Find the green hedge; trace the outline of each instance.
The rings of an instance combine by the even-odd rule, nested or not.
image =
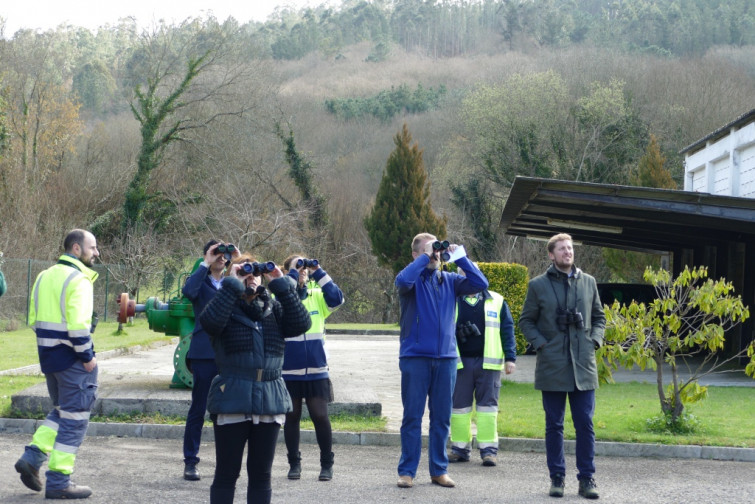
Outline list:
[[[529,276],[528,270],[524,265],[509,263],[489,263],[482,262],[477,263],[479,268],[485,275],[489,282],[489,289],[503,295],[511,311],[515,324],[515,334],[517,345],[517,354],[524,354],[526,347],[526,341],[518,326],[518,323],[528,286]]]

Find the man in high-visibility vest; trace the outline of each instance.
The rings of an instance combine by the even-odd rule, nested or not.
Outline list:
[[[477,442],[483,466],[495,466],[498,449],[497,422],[499,393],[501,385],[501,369],[507,374],[515,372],[516,350],[513,320],[508,305],[500,294],[487,290],[474,295],[458,296],[457,301],[457,327],[456,336],[459,355],[451,421],[451,449],[449,455],[449,462],[464,462],[470,460],[472,440],[471,420],[474,400],[477,412]]]
[[[77,499],[89,497],[92,492],[89,487],[77,485],[70,481],[77,452],[85,436],[92,407],[96,398],[98,369],[91,335],[96,324],[96,317],[93,313],[93,285],[98,275],[91,267],[99,254],[94,234],[80,229],[73,229],[64,240],[64,253],[53,266],[41,272],[36,279],[30,302],[29,319],[36,336],[41,369],[46,378],[48,390],[54,407],[36,431],[31,442],[15,465],[23,483],[32,490],[41,491],[42,483],[39,477],[39,469],[49,456],[45,497],[49,499]]]

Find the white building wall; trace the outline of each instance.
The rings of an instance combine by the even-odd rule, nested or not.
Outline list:
[[[684,190],[714,194],[719,195],[755,198],[755,120],[740,129],[732,129],[728,135],[714,142],[709,142],[705,148],[685,157],[685,171]]]
[[[747,198],[755,198],[755,143],[754,143],[742,148],[740,152],[740,196]]]

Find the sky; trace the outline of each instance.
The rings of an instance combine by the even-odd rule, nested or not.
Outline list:
[[[290,6],[297,10],[302,7],[326,4],[340,4],[331,0],[3,0],[0,9],[0,17],[6,20],[5,36],[11,35],[21,28],[39,29],[43,31],[57,27],[60,23],[67,23],[93,30],[105,24],[116,25],[121,17],[135,16],[139,26],[145,27],[160,19],[164,19],[170,23],[177,23],[191,16],[201,16],[211,11],[221,22],[231,15],[241,23],[249,21],[265,21],[277,6]]]

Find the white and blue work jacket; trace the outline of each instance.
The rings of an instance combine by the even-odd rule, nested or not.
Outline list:
[[[312,323],[310,330],[299,336],[286,339],[282,376],[287,381],[311,381],[329,378],[328,369],[327,354],[325,348],[325,319],[345,302],[343,293],[327,273],[321,268],[312,272],[311,279],[306,290],[306,296],[302,302],[309,312]]]

